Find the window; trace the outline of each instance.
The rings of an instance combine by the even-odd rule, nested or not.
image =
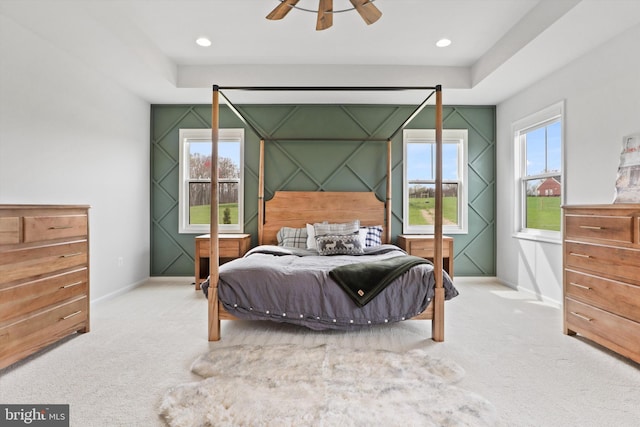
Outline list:
[[[210,198],[211,184],[210,170],[211,166],[211,129],[180,129],[179,134],[180,153],[179,228],[180,233],[209,233],[211,196]],[[243,231],[243,170],[244,129],[219,129],[218,157],[219,177],[218,199],[219,211],[219,233],[237,233]]]
[[[403,136],[404,146],[404,186],[403,233],[410,234],[430,234],[434,233],[435,193],[435,130],[417,129],[404,130]],[[443,158],[442,162],[443,194],[443,233],[467,233],[467,155],[468,133],[466,129],[457,130],[447,129],[443,131]]]
[[[514,124],[514,141],[516,148],[516,170],[517,186],[516,232],[521,237],[548,239],[555,241],[560,241],[561,219],[561,208],[563,197],[562,158],[562,122],[563,108],[562,104],[557,104]]]

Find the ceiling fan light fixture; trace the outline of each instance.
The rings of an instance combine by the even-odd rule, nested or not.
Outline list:
[[[360,15],[367,25],[374,23],[382,16],[382,12],[372,3],[376,0],[349,0],[353,7],[347,9],[333,10],[333,0],[319,0],[318,9],[314,10],[297,6],[298,0],[278,0],[280,3],[265,17],[270,20],[279,20],[288,14],[291,9],[296,9],[317,14],[316,30],[323,30],[333,26],[333,14],[356,10]]]

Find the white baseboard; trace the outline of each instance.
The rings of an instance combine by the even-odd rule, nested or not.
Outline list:
[[[493,284],[500,283],[496,277],[492,276],[457,276],[453,278],[454,284],[459,284],[463,285],[466,283]]]
[[[146,280],[150,283],[170,283],[183,282],[186,284],[194,284],[195,280],[194,276],[151,276]]]
[[[105,295],[90,301],[90,305],[92,306],[114,298],[140,286],[148,281],[148,279],[144,279],[124,287]]]
[[[561,302],[543,295],[538,292],[535,292],[530,289],[524,288],[501,279],[497,279],[498,282],[504,285],[520,292],[526,293],[545,303],[553,306],[557,308],[562,308],[562,304]]]
[[[108,294],[90,301],[91,306],[107,301],[132,290],[144,284],[155,284],[183,282],[187,285],[193,285],[195,282],[194,277],[188,276],[177,276],[173,277],[163,276],[162,277],[156,276],[152,276],[144,279],[124,287]]]
[[[518,290],[518,286],[512,283],[499,278],[496,278],[497,282],[512,289],[517,290]]]

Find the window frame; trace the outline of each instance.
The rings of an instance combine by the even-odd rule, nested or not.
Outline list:
[[[458,225],[443,225],[443,234],[468,234],[468,129],[443,129],[442,139],[444,144],[453,143],[459,144],[458,155],[458,180],[443,180],[443,184],[454,183],[458,184]],[[407,150],[407,144],[421,142],[435,145],[435,129],[404,129],[403,135],[403,234],[434,234],[434,225],[418,225],[410,226],[409,221],[409,188]]]
[[[560,221],[560,231],[529,228],[526,227],[526,194],[526,180],[543,179],[560,175],[560,206],[564,205],[566,198],[564,171],[565,167],[564,161],[565,141],[564,128],[565,130],[564,100],[516,121],[512,125],[512,129],[514,153],[514,188],[515,192],[514,205],[514,225],[513,236],[517,238],[561,244],[562,240],[562,221]],[[527,154],[522,139],[523,134],[546,127],[557,122],[560,124],[560,172],[548,172],[531,175],[527,175]]]
[[[178,233],[183,234],[199,234],[210,233],[210,224],[190,224],[189,219],[189,184],[195,182],[210,183],[212,179],[189,179],[188,170],[189,141],[200,142],[206,141],[211,142],[211,128],[202,129],[179,129],[179,220]],[[244,153],[245,137],[243,128],[225,128],[219,130],[219,141],[240,142],[240,172],[238,180],[224,180],[219,178],[219,183],[228,182],[238,182],[238,224],[218,224],[218,230],[220,234],[231,233],[244,233]]]

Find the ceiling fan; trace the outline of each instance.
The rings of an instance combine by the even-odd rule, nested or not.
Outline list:
[[[367,24],[369,25],[375,22],[382,16],[382,12],[373,4],[373,0],[349,0],[353,6],[353,8],[333,11],[333,0],[319,0],[318,10],[307,9],[297,6],[298,0],[279,0],[280,4],[271,11],[266,18],[270,20],[279,20],[285,17],[289,12],[293,8],[309,12],[317,13],[317,19],[316,30],[325,30],[333,25],[333,15],[337,13],[356,10]]]

